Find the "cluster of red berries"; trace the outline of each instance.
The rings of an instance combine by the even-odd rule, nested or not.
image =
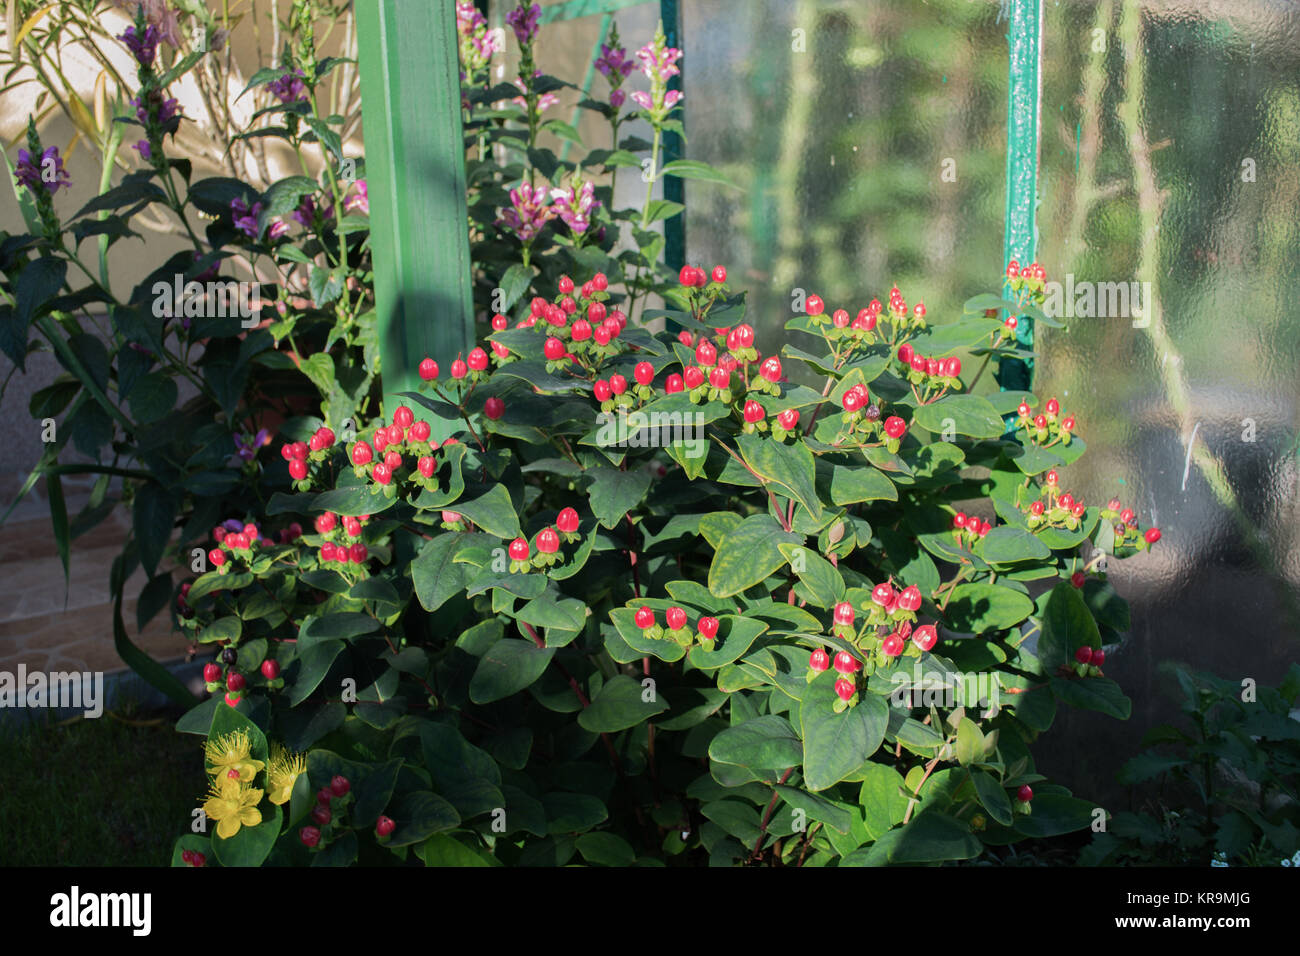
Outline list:
[[[701,616],[693,629],[688,626],[688,616],[683,608],[676,606],[669,607],[665,613],[666,628],[659,625],[652,609],[647,606],[642,606],[636,611],[634,619],[636,626],[641,629],[644,637],[653,640],[665,639],[674,641],[684,647],[688,647],[697,642],[707,652],[713,652],[720,623],[717,618],[710,616]]]
[[[848,435],[861,433],[862,437],[869,438],[878,431],[882,434],[887,448],[895,453],[907,428],[907,423],[899,416],[888,416],[881,421],[882,413],[878,405],[873,403],[866,385],[858,382],[844,392],[840,400],[843,409],[842,422],[848,426]]]
[[[1076,421],[1073,415],[1061,416],[1060,402],[1054,397],[1046,402],[1043,412],[1035,415],[1028,404],[1023,402],[1018,407],[1017,427],[1024,428],[1029,438],[1035,443],[1047,447],[1057,443],[1068,444],[1076,426]]]
[[[1044,476],[1040,493],[1046,497],[1046,501],[1038,500],[1031,502],[1026,520],[1031,531],[1046,527],[1062,527],[1068,530],[1075,530],[1086,513],[1086,507],[1081,497],[1077,498],[1069,492],[1058,492],[1059,484],[1059,475],[1055,469],[1050,469]]]
[[[1009,280],[1020,280],[1024,282],[1036,282],[1041,283],[1045,281],[1046,275],[1044,268],[1036,261],[1022,269],[1017,259],[1011,259],[1008,264],[1006,274]]]
[[[805,301],[805,310],[813,325],[820,328],[825,336],[828,331],[825,327],[829,321],[830,328],[836,331],[828,337],[833,341],[846,335],[850,335],[859,340],[870,342],[874,337],[870,335],[876,328],[880,317],[882,307],[880,301],[874,298],[868,307],[860,310],[854,318],[844,309],[836,309],[828,318],[825,314],[825,304],[819,295],[809,295]]]
[[[329,562],[363,564],[368,560],[368,548],[359,540],[363,533],[363,526],[369,519],[370,515],[352,516],[338,516],[331,512],[325,512],[315,518],[314,527],[316,533],[326,539],[321,543],[318,554],[320,561],[325,564]]]
[[[986,536],[992,529],[993,525],[975,515],[968,515],[959,511],[953,516],[952,527],[960,544],[964,535],[971,543]]]
[[[206,863],[206,857],[202,852],[186,849],[181,851],[181,858],[183,862],[192,867],[203,867]]]
[[[228,551],[229,557],[250,558],[254,548],[271,546],[274,542],[267,538],[261,536],[258,526],[250,522],[245,524],[241,531],[230,531],[221,526],[213,529],[213,537],[219,547],[209,550],[207,557],[210,563],[223,573],[227,571]]]
[[[916,383],[930,379],[957,379],[961,373],[962,363],[958,356],[938,359],[925,357],[915,351],[909,342],[898,347],[897,356],[900,362],[912,369],[907,379]],[[952,383],[939,383],[948,386]]]
[[[411,409],[403,405],[394,409],[392,425],[377,425],[370,441],[361,438],[350,448],[349,456],[359,477],[369,477],[378,485],[386,488],[402,476],[398,474],[407,464],[401,452],[406,451],[415,461],[415,468],[406,476],[413,484],[431,490],[437,490],[435,474],[439,466],[434,454],[457,444],[459,439],[451,437],[441,442],[431,439],[431,427],[427,421],[415,419]]]
[[[248,682],[243,674],[236,669],[238,654],[236,648],[227,642],[223,642],[224,646],[218,656],[220,663],[214,660],[204,665],[203,675],[208,692],[212,693],[224,686],[226,691],[226,702],[231,706],[236,706]],[[278,661],[268,657],[262,661],[259,669],[262,676],[271,686],[280,679],[281,669]]]
[[[316,429],[308,442],[296,442],[286,443],[281,449],[281,455],[287,463],[290,475],[297,483],[307,480],[309,469],[308,461],[322,461],[335,441],[335,433],[327,427],[323,426]]]
[[[318,791],[316,804],[310,812],[312,824],[304,826],[299,830],[299,840],[310,849],[316,848],[324,837],[327,845],[335,829],[341,829],[342,820],[354,798],[350,797],[351,783],[347,778],[341,775],[335,775],[327,786]]]
[[[860,607],[869,613],[859,624],[853,603],[846,600],[835,605],[832,614],[832,635],[848,642],[858,651],[859,656],[842,649],[832,657],[822,648],[815,649],[810,657],[807,679],[811,680],[832,667],[840,674],[833,687],[838,698],[837,711],[856,704],[858,697],[857,675],[861,670],[868,678],[876,667],[887,665],[905,654],[916,657],[933,649],[939,639],[935,624],[916,625],[917,613],[923,603],[920,589],[913,585],[898,589],[891,580],[874,586],[869,600]]]
[[[1102,648],[1085,645],[1078,648],[1075,652],[1075,664],[1070,668],[1081,677],[1104,677],[1101,667],[1104,663],[1106,654]]]
[[[713,283],[718,286],[726,285],[727,271],[723,265],[716,265],[709,275],[704,270],[696,266],[684,265],[679,272],[679,282],[682,287],[704,289],[708,285],[711,277]]]
[[[577,511],[571,507],[566,507],[557,515],[554,527],[546,526],[536,534],[531,546],[527,538],[519,537],[511,541],[507,549],[510,573],[525,572],[534,567],[541,568],[551,566],[565,559],[560,553],[561,542],[571,543],[580,539],[578,532],[580,521]],[[444,511],[442,515],[444,523],[458,525],[463,517],[457,513]]]
[[[186,581],[180,585],[180,589],[176,600],[177,612],[183,619],[188,620],[193,618],[195,613],[194,609],[188,604],[187,599],[189,593],[192,586],[192,582]]]
[[[1124,507],[1118,498],[1112,498],[1100,513],[1102,519],[1114,522],[1114,529],[1116,537],[1116,546],[1128,546],[1135,547],[1139,550],[1145,550],[1159,541],[1162,535],[1159,527],[1151,527],[1142,532],[1132,508]]]

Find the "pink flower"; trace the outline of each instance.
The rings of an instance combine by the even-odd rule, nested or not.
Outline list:
[[[521,0],[520,5],[506,15],[506,21],[515,33],[518,43],[522,46],[526,46],[534,40],[538,32],[541,10],[539,5],[534,3],[527,8]]]
[[[343,203],[344,213],[358,211],[365,215],[369,214],[368,194],[366,180],[362,179],[355,182],[355,193],[346,196]]]
[[[558,95],[549,92],[539,95],[537,103],[537,113],[539,114],[551,106],[558,102]],[[521,77],[516,77],[512,83],[526,95],[527,89]],[[526,110],[527,106],[526,96],[518,96],[511,101]],[[538,77],[542,75],[540,70],[535,70],[533,76]]]
[[[666,46],[666,39],[660,26],[652,41],[637,51],[637,57],[641,60],[643,73],[650,79],[652,89],[647,93],[639,91],[632,93],[633,100],[645,111],[650,122],[658,129],[671,111],[684,98],[679,90],[667,90],[669,79],[680,74],[680,68],[675,64],[683,56],[681,49]]]
[[[492,56],[498,52],[495,35],[487,29],[487,21],[470,0],[456,0],[457,31],[460,37],[459,51],[463,70],[469,75],[475,74],[487,66]],[[468,78],[463,74],[462,79]]]
[[[509,192],[512,208],[505,209],[497,223],[513,230],[522,242],[529,243],[540,233],[547,223],[555,214],[555,210],[545,204],[546,198],[545,190],[541,188],[534,189],[528,183],[524,183]]]
[[[591,212],[602,204],[594,198],[594,184],[590,182],[580,182],[576,180],[567,188],[554,187],[550,192],[555,212],[570,228],[576,234],[583,234],[590,225]]]

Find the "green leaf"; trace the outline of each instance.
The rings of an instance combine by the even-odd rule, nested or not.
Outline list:
[[[949,627],[958,632],[979,633],[991,630],[1001,630],[1009,628],[1022,621],[1033,611],[1034,604],[1025,594],[1007,587],[985,583],[968,583],[959,585],[953,589],[945,614]]]
[[[65,280],[67,269],[66,260],[44,257],[28,263],[14,282],[15,314],[19,329],[24,337],[31,320],[37,315],[48,300],[57,295]]]
[[[1050,683],[1052,691],[1060,702],[1082,709],[1098,711],[1121,720],[1126,720],[1131,716],[1132,703],[1115,681],[1105,678],[1067,679],[1052,677]]]
[[[968,767],[984,758],[985,750],[985,736],[978,726],[969,717],[963,717],[957,726],[956,755],[960,765]]]
[[[429,867],[489,867],[493,865],[487,857],[447,834],[435,834],[416,849],[416,855]]]
[[[708,589],[717,597],[731,597],[764,580],[787,561],[779,548],[782,543],[797,545],[804,543],[803,536],[783,531],[775,519],[765,514],[746,517],[719,541],[709,570]],[[704,532],[704,521],[700,528]]]
[[[888,864],[931,863],[975,858],[982,850],[982,845],[963,823],[951,817],[935,812],[923,812],[913,819],[907,826],[892,830],[870,847],[856,851],[843,859],[840,866],[875,866]]]
[[[172,378],[161,372],[154,372],[141,377],[133,386],[129,394],[128,402],[132,417],[140,425],[150,424],[162,418],[175,408],[178,395],[178,387]]]
[[[896,501],[898,497],[897,488],[889,478],[875,468],[855,467],[836,465],[833,469],[830,486],[830,496],[834,504],[841,506],[872,500],[885,500]]]
[[[1066,580],[1057,584],[1049,595],[1043,610],[1041,631],[1036,652],[1045,673],[1054,673],[1059,666],[1073,663],[1075,650],[1083,646],[1095,648],[1101,647],[1099,629],[1078,589]]]
[[[724,730],[712,739],[708,749],[709,758],[719,763],[745,767],[751,770],[786,770],[801,763],[803,747],[790,722],[780,715],[764,715]]]
[[[1088,828],[1093,823],[1094,802],[1060,794],[1047,793],[1036,796],[1031,802],[1032,814],[1016,816],[1014,829],[1027,836],[1038,838],[1054,837]]]
[[[461,818],[454,806],[441,796],[428,791],[414,791],[405,795],[389,814],[396,824],[396,828],[387,841],[387,846],[405,846],[425,841],[433,834],[456,827],[460,824]]]
[[[893,768],[881,763],[869,762],[862,768],[863,778],[859,793],[859,803],[866,829],[873,840],[878,840],[903,819],[908,803],[907,797],[903,795],[904,778]]]
[[[296,707],[309,697],[328,673],[334,661],[346,646],[343,641],[326,641],[312,646],[298,656],[299,667],[298,675],[291,694],[290,705]]]
[[[492,646],[480,659],[469,685],[469,696],[474,703],[483,704],[500,700],[528,687],[539,678],[554,655],[555,648],[539,648],[533,642],[505,637]]]
[[[648,206],[646,221],[647,225],[663,219],[671,218],[682,212],[685,207],[680,203],[674,202],[664,199],[652,199]]]
[[[589,830],[608,819],[608,811],[604,803],[595,797],[586,794],[565,792],[550,792],[542,795],[542,803],[548,819],[548,830],[549,834],[578,833]]]
[[[358,612],[332,612],[318,618],[309,616],[304,622],[299,633],[299,649],[324,641],[337,640],[350,640],[356,637],[372,633],[381,627],[380,622],[366,613]]]
[[[723,185],[735,189],[741,188],[708,164],[698,160],[679,159],[667,163],[660,169],[660,176],[664,175]]]
[[[590,863],[601,866],[624,867],[632,865],[636,859],[635,851],[627,841],[613,833],[601,831],[583,833],[577,838],[575,845],[579,853]]]
[[[468,536],[461,534],[440,534],[427,541],[411,564],[411,575],[415,591],[421,606],[427,611],[435,611],[454,595],[461,592],[464,588],[472,569],[468,565],[454,561],[455,555]]]
[[[810,600],[818,607],[829,609],[844,599],[845,587],[842,575],[829,561],[805,546],[780,543],[779,548],[803,584],[807,587]]]
[[[1013,821],[1012,805],[1006,791],[998,781],[985,771],[972,771],[972,780],[981,804],[995,821],[1004,826],[1010,826]]]
[[[503,485],[498,484],[481,497],[472,501],[456,503],[456,510],[473,522],[484,531],[498,538],[513,539],[521,536],[518,515],[509,493]]]
[[[639,468],[631,471],[622,471],[609,467],[595,469],[595,479],[589,490],[591,510],[603,527],[612,528],[621,522],[643,499],[650,486],[651,478],[647,471]]]
[[[757,436],[739,435],[736,440],[743,458],[760,477],[779,485],[778,490],[797,501],[807,509],[815,521],[820,517],[822,509],[815,487],[815,466],[813,456],[803,443],[789,445]]]
[[[1004,432],[1003,421],[989,401],[981,396],[969,395],[950,395],[933,403],[917,407],[914,418],[917,423],[932,433],[941,434],[950,430],[957,434],[978,438],[996,438]]]
[[[583,729],[595,733],[603,732],[612,733],[624,730],[637,725],[668,709],[668,703],[655,691],[648,691],[636,680],[626,675],[620,674],[606,682],[589,706],[579,714],[578,723]],[[644,699],[647,693],[651,696],[649,702]]]
[[[531,266],[526,266],[520,263],[515,263],[510,266],[501,277],[499,285],[502,295],[502,300],[499,311],[506,314],[520,299],[526,292],[533,279],[534,272]]]
[[[1030,560],[1044,560],[1050,557],[1050,549],[1030,532],[1008,525],[1000,525],[989,532],[980,542],[980,555],[991,564],[1005,564]]]
[[[152,481],[139,486],[133,508],[133,533],[138,546],[141,564],[148,575],[153,576],[168,544],[175,518],[176,502],[162,486]]]
[[[828,670],[812,682],[805,694],[799,713],[803,743],[803,770],[806,787],[813,792],[823,790],[848,777],[867,763],[883,741],[888,721],[888,706],[881,697],[869,694],[861,697],[857,704],[838,714],[834,712],[833,702],[838,699],[833,688],[837,674]]]

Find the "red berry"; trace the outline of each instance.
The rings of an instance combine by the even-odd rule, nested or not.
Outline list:
[[[610,377],[609,382],[611,392],[615,395],[621,395],[627,390],[627,382],[625,377],[619,374],[615,374]]]
[[[328,805],[318,805],[312,809],[310,816],[313,822],[322,827],[328,825],[332,818],[332,811]]]
[[[1020,419],[1025,419],[1029,418],[1031,411],[1030,406],[1026,403],[1021,402],[1017,409]]]
[[[913,311],[915,316],[922,319],[926,314],[926,308],[922,302],[918,302],[914,307]]]
[[[884,429],[887,436],[892,439],[900,438],[907,431],[907,424],[903,419],[897,416],[891,416],[884,421]]]
[[[1058,505],[1066,510],[1070,510],[1074,505],[1074,500],[1072,495],[1068,493],[1064,493],[1058,497]]]
[[[1045,410],[1048,415],[1055,415],[1059,413],[1060,407],[1058,400],[1055,398],[1050,398],[1045,405]]]
[[[208,662],[203,669],[203,674],[205,682],[210,683],[214,683],[220,680],[221,674],[221,669],[219,665],[214,662]]]
[[[1133,521],[1135,515],[1132,509],[1126,508],[1120,512],[1119,517],[1120,522],[1124,524],[1128,524]]]
[[[568,275],[562,275],[558,281],[557,287],[559,292],[563,294],[568,294],[573,292],[575,286],[573,281]]]
[[[824,672],[829,668],[831,663],[829,655],[824,649],[818,648],[811,653],[809,664],[810,669],[818,673]]]
[[[824,303],[821,297],[815,294],[807,297],[806,302],[806,313],[810,316],[814,316],[822,314],[825,308]]]
[[[414,421],[414,416],[412,410],[405,405],[401,405],[394,410],[393,417],[393,423],[404,429],[411,427]]]
[[[1059,476],[1055,469],[1050,469],[1045,476],[1045,482],[1047,486],[1052,487],[1056,486],[1059,481]]]
[[[607,318],[607,309],[604,303],[600,302],[592,302],[588,307],[587,312],[587,316],[590,321],[594,323],[601,323]]]
[[[237,672],[231,672],[227,677],[226,685],[228,690],[233,693],[241,691],[246,685],[246,680],[243,675]]]
[[[708,376],[710,385],[719,390],[726,389],[730,386],[731,373],[725,367],[719,366],[714,368],[710,371]]]
[[[559,513],[556,520],[556,524],[559,530],[566,533],[573,533],[577,531],[579,524],[579,517],[575,509],[571,507],[567,507]]]
[[[1070,578],[1072,585],[1076,588],[1082,588],[1086,581],[1086,575],[1081,571],[1075,571]]]
[[[428,421],[417,421],[410,427],[410,436],[414,441],[423,442],[429,440],[431,433],[431,427]]]
[[[743,415],[745,422],[750,423],[761,421],[765,416],[765,412],[762,405],[755,401],[751,400],[745,402],[743,411]]]
[[[365,441],[361,441],[352,447],[351,457],[354,464],[360,466],[367,464],[372,460],[372,450],[369,444]]]
[[[704,638],[711,641],[716,635],[719,627],[719,622],[717,618],[709,616],[701,617],[697,625],[697,629]]]
[[[518,561],[524,561],[529,558],[530,552],[528,543],[525,538],[520,537],[513,540],[510,544],[508,550],[509,557],[513,560]]]
[[[947,361],[947,370],[944,374],[948,377],[953,378],[960,377],[962,366],[960,358],[956,357],[950,357]]]
[[[726,283],[727,271],[725,267],[721,265],[716,265],[712,271],[712,281],[719,284]]]
[[[1104,663],[1105,657],[1105,652],[1101,648],[1093,649],[1091,663],[1093,666],[1100,667]]]
[[[667,377],[665,385],[665,393],[672,394],[684,391],[684,384],[682,376],[674,372]]]
[[[1088,664],[1092,661],[1093,655],[1093,649],[1085,645],[1077,649],[1075,653],[1075,660],[1081,664]]]
[[[360,542],[355,542],[346,551],[346,559],[356,564],[362,564],[367,560],[368,552],[366,545]],[[344,550],[341,546],[338,551],[338,560],[344,560]]]
[[[315,847],[319,842],[321,833],[316,827],[310,826],[305,826],[301,828],[299,836],[302,843],[308,847]]]
[[[377,483],[383,485],[388,485],[392,479],[392,472],[390,467],[383,462],[378,462],[373,469],[372,476]]]
[[[779,358],[775,356],[771,356],[764,361],[760,367],[760,375],[768,381],[774,383],[779,381],[783,375],[782,365]]]
[[[697,366],[691,366],[684,369],[683,376],[684,385],[686,389],[691,390],[698,388],[704,384],[705,380],[705,373]]]
[[[484,406],[484,414],[491,420],[498,420],[503,416],[505,409],[504,401],[500,397],[493,396],[486,400]]]
[[[937,641],[937,631],[935,625],[931,624],[926,624],[918,627],[913,631],[911,636],[914,643],[921,651],[928,651],[932,649]]]
[[[961,529],[967,527],[968,518],[964,513],[959,512],[952,518],[952,526],[957,529]]]
[[[859,669],[860,665],[859,661],[850,653],[842,650],[838,652],[834,657],[834,667],[837,672],[844,674],[849,674],[853,673]]]
[[[390,818],[381,814],[376,821],[375,832],[378,837],[387,837],[396,829],[396,823]]]
[[[333,542],[325,542],[320,549],[320,560],[327,562],[335,560],[337,547]]]
[[[1153,544],[1160,540],[1161,536],[1160,529],[1153,527],[1146,530],[1144,534],[1144,538],[1148,544]]]
[[[1016,316],[1009,316],[1004,323],[1005,327],[1012,330],[1016,329],[1018,325],[1018,320]]]
[[[432,476],[436,469],[436,464],[433,456],[423,456],[418,460],[417,467],[421,475],[427,478]]]
[[[608,287],[608,280],[605,274],[598,272],[593,277],[591,281],[592,288],[598,291],[606,291]]]
[[[261,667],[261,672],[264,678],[268,680],[274,680],[278,678],[280,673],[280,667],[277,661],[273,659],[267,659],[262,662]]]
[[[1086,506],[1081,502],[1077,502],[1071,510],[1071,514],[1077,519],[1082,519],[1086,512]]]
[[[777,423],[786,431],[793,431],[798,424],[800,419],[800,412],[796,409],[786,409],[777,416]]]
[[[471,351],[467,357],[468,368],[477,371],[481,371],[487,368],[488,364],[488,357],[485,351],[481,347],[477,347]]]
[[[687,619],[686,613],[682,608],[674,606],[669,608],[666,613],[666,619],[669,629],[674,630],[678,630],[685,627]]]
[[[208,559],[215,567],[220,567],[226,563],[226,554],[220,549],[213,549],[208,552]]]
[[[899,596],[898,607],[907,611],[915,611],[920,608],[922,601],[922,596],[920,590],[915,586],[909,586],[902,591]]]
[[[571,335],[574,342],[581,342],[586,340],[592,336],[592,324],[585,319],[579,319],[574,322],[571,331]]]
[[[746,324],[742,324],[736,327],[735,331],[738,343],[742,348],[751,348],[754,342],[754,331],[751,325]]]
[[[494,331],[502,331],[508,329],[508,320],[507,316],[500,314],[495,314],[491,320],[491,324]]]
[[[885,582],[874,586],[871,597],[873,602],[882,607],[887,606],[894,598],[894,591],[892,587],[889,583]]]
[[[647,606],[643,606],[635,613],[635,622],[637,627],[644,630],[654,625],[655,621],[653,611]]]
[[[419,365],[418,371],[421,379],[427,381],[438,378],[439,370],[437,363],[433,359],[425,357]]]
[[[836,680],[834,687],[835,692],[840,699],[846,701],[850,700],[853,696],[855,692],[855,687],[854,683],[844,678],[840,678]]]
[[[534,297],[530,302],[530,313],[532,317],[539,317],[543,315],[548,305],[548,304],[542,297]]]
[[[717,357],[717,351],[715,346],[710,342],[704,339],[696,348],[695,355],[697,363],[703,367],[711,367],[716,363]]]
[[[389,451],[385,454],[384,463],[391,472],[395,472],[402,467],[402,458],[400,453],[396,451]]]
[[[329,805],[334,796],[331,790],[327,787],[322,787],[317,794],[317,803],[325,805]]]
[[[874,312],[871,308],[860,310],[853,323],[852,328],[869,331],[875,328],[878,320],[879,308],[879,301],[873,300],[876,306]]]
[[[1026,803],[1030,802],[1033,797],[1033,791],[1029,785],[1022,785],[1017,792],[1017,797],[1021,802]]]
[[[341,797],[348,793],[350,789],[350,781],[345,777],[341,775],[335,775],[331,780],[329,785],[332,792],[336,797]]]
[[[1045,415],[1039,414],[1034,419],[1034,424],[1037,429],[1042,430],[1047,429],[1047,421]]]
[[[549,337],[545,340],[544,347],[544,355],[547,360],[555,361],[561,359],[565,356],[566,352],[564,344],[560,339],[553,337]]]
[[[902,654],[905,647],[904,639],[897,633],[891,633],[883,641],[881,647],[883,653],[890,657],[897,657]]]
[[[1019,264],[1017,260],[1011,259],[1007,267],[1006,274],[1008,278],[1016,278],[1019,273]]]
[[[295,480],[303,480],[307,477],[308,471],[307,461],[296,459],[289,462],[289,472],[291,477]]]
[[[910,364],[912,358],[914,354],[914,349],[909,343],[905,343],[899,347],[897,355],[899,360],[905,364]]]
[[[982,521],[978,533],[981,538],[985,537],[992,530],[992,526],[990,523]]]
[[[467,374],[468,368],[465,362],[459,358],[452,362],[451,369],[451,376],[455,379],[463,379]]]
[[[695,270],[693,266],[685,265],[679,270],[679,284],[685,287],[692,287],[695,283]]]
[[[841,399],[843,409],[847,412],[855,412],[862,408],[866,402],[860,393],[852,388],[844,393]]]
[[[843,309],[836,309],[832,315],[832,322],[835,328],[845,328],[849,326],[850,322],[850,317],[848,312]]]
[[[854,609],[851,603],[846,601],[835,605],[833,613],[833,619],[835,624],[844,625],[852,625],[855,617]]]
[[[1074,416],[1070,416],[1062,420],[1059,427],[1064,431],[1069,432],[1073,430],[1076,424]]]
[[[538,551],[545,554],[552,554],[557,552],[560,545],[560,541],[557,532],[549,527],[541,531],[538,536],[536,541]]]
[[[612,392],[608,381],[603,380],[598,380],[593,385],[593,392],[598,401],[604,402],[610,399]]]
[[[637,364],[634,369],[634,376],[638,384],[645,386],[650,385],[654,378],[655,374],[653,366],[648,362],[644,361]]]

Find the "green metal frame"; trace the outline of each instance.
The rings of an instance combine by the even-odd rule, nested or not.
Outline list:
[[[1037,239],[1036,220],[1038,160],[1040,132],[1042,1],[1038,0],[1009,0],[1009,36],[1006,182],[1003,266],[1013,258],[1024,264],[1033,262]],[[1011,358],[999,361],[996,378],[1003,390],[1028,389],[1032,384],[1034,364],[1032,357],[1028,361]],[[1027,317],[1019,317],[1016,333],[1017,342],[1023,348],[1034,349],[1034,323]]]
[[[452,3],[394,3],[387,0],[357,0],[356,13],[375,289],[386,412],[400,404],[396,393],[413,390],[419,383],[418,365],[425,356],[433,357],[445,372],[452,360],[472,347],[474,332],[465,166],[455,9]],[[451,54],[430,57],[430,49]]]

